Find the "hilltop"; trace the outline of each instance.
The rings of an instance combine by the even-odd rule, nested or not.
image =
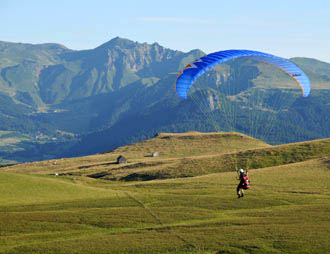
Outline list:
[[[118,148],[112,151],[100,154],[82,157],[18,164],[10,167],[3,167],[3,170],[20,173],[45,174],[56,174],[99,179],[128,181],[141,180],[149,180],[173,178],[190,177],[212,173],[234,171],[239,168],[255,169],[288,164],[324,157],[330,154],[330,139],[325,139],[281,145],[272,146],[262,141],[243,134],[232,132],[217,132],[211,133],[188,132],[184,133],[159,133],[155,137],[136,143]],[[117,165],[116,160],[121,154],[128,159],[128,164]],[[158,156],[152,157],[153,152],[157,152]]]
[[[196,254],[237,253],[275,253],[280,254],[301,253],[312,254],[329,252],[329,200],[330,138],[275,146],[239,133],[210,133],[188,132],[184,133],[160,133],[151,139],[118,148],[109,152],[90,156],[19,164],[0,168],[0,215],[1,237],[0,253],[134,253],[192,253]],[[244,166],[250,169],[251,188],[243,199],[236,200],[235,189],[237,184],[235,166]],[[128,160],[128,164],[116,164],[116,158],[123,154]],[[155,157],[150,156],[156,151],[160,154]]]
[[[10,167],[3,167],[3,169],[23,173],[54,173],[57,169],[61,169],[58,173],[69,170],[72,168],[89,168],[88,171],[92,171],[93,167],[118,167],[115,164],[117,156],[122,155],[128,158],[130,164],[148,163],[154,161],[175,160],[198,156],[213,156],[245,150],[250,148],[265,147],[271,146],[262,141],[255,139],[243,134],[232,132],[233,133],[219,132],[210,133],[192,132],[185,133],[159,133],[153,138],[121,147],[111,151],[100,154],[84,157],[70,158],[66,158],[55,160],[18,164]],[[160,156],[152,157],[153,152],[158,152]],[[49,170],[45,171],[46,166]]]

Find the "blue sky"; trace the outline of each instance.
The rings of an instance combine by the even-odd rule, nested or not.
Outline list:
[[[249,49],[263,51],[287,58],[297,56],[313,57],[330,63],[330,0],[278,0],[274,1],[244,0],[203,0],[180,0],[153,1],[141,0],[107,0],[95,0],[91,1],[65,0],[0,0],[0,40],[4,41],[34,43],[56,42],[64,45],[72,49],[87,49],[94,48],[117,36],[140,42],[157,43],[169,48],[186,51],[198,48],[207,53],[227,49]]]

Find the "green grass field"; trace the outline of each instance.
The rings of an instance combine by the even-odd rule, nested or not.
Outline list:
[[[270,146],[260,141],[241,135],[187,133],[183,134],[162,134],[150,140],[117,149],[108,153],[85,157],[28,163],[1,168],[0,175],[0,253],[57,253],[201,253],[282,253],[330,253],[330,139],[278,146]],[[233,160],[243,164],[251,160],[249,174],[252,186],[244,198],[236,199],[236,175]],[[127,176],[141,172],[161,176],[150,181],[145,178],[127,180]],[[113,164],[120,153],[129,159],[129,163],[124,165]],[[149,157],[154,150],[160,152],[160,157]],[[102,173],[106,175],[102,177],[90,177]],[[180,169],[186,173],[180,175]]]

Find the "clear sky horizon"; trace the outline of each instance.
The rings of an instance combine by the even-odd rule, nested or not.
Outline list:
[[[287,58],[294,57],[311,57],[330,63],[330,0],[324,0],[281,0],[273,1],[249,0],[239,0],[227,1],[217,0],[202,1],[198,0],[182,1],[167,0],[162,2],[149,0],[129,1],[96,0],[92,1],[64,0],[51,1],[39,0],[0,0],[0,41],[6,41],[38,44],[50,42],[62,44],[69,48],[77,50],[94,48],[117,36],[140,42],[152,43],[156,42],[165,47],[186,52],[198,48],[207,53],[228,49],[247,49],[263,51]]]

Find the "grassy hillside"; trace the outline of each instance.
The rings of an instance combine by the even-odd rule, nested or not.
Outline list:
[[[111,168],[117,169],[122,166],[116,164],[116,158],[120,155],[124,155],[129,161],[128,167],[132,169],[136,167],[143,168],[144,164],[148,165],[153,163],[164,164],[179,161],[185,158],[202,156],[203,157],[218,156],[222,154],[237,152],[245,149],[271,146],[261,141],[239,133],[224,133],[226,132],[212,133],[188,132],[186,133],[159,133],[153,138],[126,146],[120,147],[112,151],[106,153],[90,156],[65,159],[18,164],[12,167],[3,168],[12,172],[29,173],[36,173],[34,174],[45,173],[51,174],[56,173],[66,173],[83,172],[90,173],[100,169]],[[153,152],[159,152],[159,157],[152,157]]]
[[[15,206],[20,205],[30,205],[46,203],[66,202],[74,200],[85,199],[104,198],[117,195],[112,191],[105,192],[99,189],[77,185],[73,179],[64,181],[44,176],[35,176],[23,174],[18,174],[0,171],[0,178],[1,207]]]
[[[237,133],[190,133],[179,134],[162,133],[152,139],[117,149],[108,153],[85,157],[20,164],[0,169],[0,253],[67,253],[197,253],[201,254],[232,253],[274,253],[278,254],[297,253],[328,253],[330,249],[328,240],[330,235],[330,201],[329,197],[330,139],[278,146],[270,146],[262,142]],[[93,173],[114,171],[119,172],[157,171],[161,169],[173,177],[172,171],[189,170],[197,176],[147,181],[111,181],[88,176]],[[237,182],[235,172],[231,170],[224,173],[220,159],[225,157],[242,161],[249,159],[255,163],[249,172],[251,187],[244,198],[237,199],[235,191]],[[128,157],[129,163],[124,165],[113,164],[120,153]],[[197,169],[196,164],[202,164],[205,170],[201,175]],[[157,150],[161,154],[157,157],[150,157],[151,153]],[[235,146],[231,139],[238,140],[239,146]]]
[[[267,147],[269,145],[260,140],[258,140],[242,134],[233,132],[232,133],[220,132],[200,133],[202,132],[188,132],[184,133],[158,133],[155,137],[132,145],[121,147],[112,152],[123,153],[127,152],[131,156],[138,157],[150,155],[157,150],[162,157],[179,157],[208,154],[219,154],[237,151],[242,148],[246,149],[260,147]]]
[[[179,134],[161,133],[151,139],[116,149],[110,152],[93,156],[21,164],[4,169],[21,173],[48,174],[58,173],[64,175],[78,177],[89,177],[97,179],[126,181],[163,179],[198,176],[213,173],[233,171],[240,168],[256,169],[299,162],[311,159],[320,158],[330,154],[330,139],[319,140],[276,146],[271,146],[259,140],[237,133],[209,133],[189,132]],[[129,163],[120,165],[116,164],[116,158],[120,155],[126,156]],[[152,157],[152,152],[158,152],[160,156]]]

